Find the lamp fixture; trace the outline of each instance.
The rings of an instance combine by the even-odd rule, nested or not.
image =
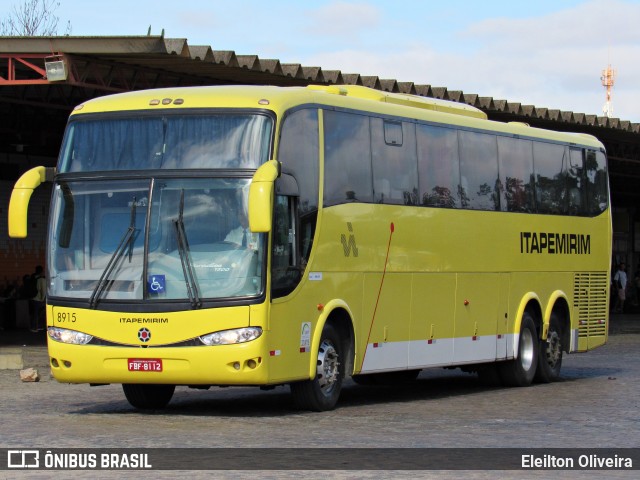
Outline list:
[[[47,80],[52,81],[63,81],[67,79],[68,73],[66,66],[66,63],[62,55],[52,55],[54,56],[45,57],[44,61],[45,63],[46,76]]]

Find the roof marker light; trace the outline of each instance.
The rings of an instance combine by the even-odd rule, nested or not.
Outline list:
[[[153,99],[149,101],[149,105],[153,106],[158,105],[160,104],[160,100],[156,99]]]
[[[271,102],[267,99],[262,99],[258,101],[258,104],[261,105],[269,105],[270,103]]]

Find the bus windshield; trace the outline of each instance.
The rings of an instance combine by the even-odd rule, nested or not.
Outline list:
[[[90,116],[73,121],[69,124],[58,168],[58,173],[162,169],[257,168],[268,159],[272,120],[266,115],[250,113],[208,113],[201,114],[129,115],[125,117],[112,115]]]
[[[103,300],[137,301],[184,300],[196,308],[204,301],[257,296],[263,291],[262,264],[264,237],[249,231],[246,214],[249,178],[162,178],[120,180],[62,181],[55,185],[52,208],[54,225],[50,240],[50,296],[85,299],[94,307]]]

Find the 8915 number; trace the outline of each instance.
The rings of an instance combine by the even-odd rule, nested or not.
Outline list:
[[[58,323],[73,323],[77,320],[75,312],[70,312],[58,311],[54,316],[55,321]]]

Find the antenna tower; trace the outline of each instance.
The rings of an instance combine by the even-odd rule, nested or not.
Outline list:
[[[606,101],[603,107],[603,112],[606,117],[611,118],[613,115],[613,108],[611,103],[612,89],[614,85],[615,81],[616,71],[612,69],[610,63],[607,68],[602,71],[601,81],[606,90]]]

